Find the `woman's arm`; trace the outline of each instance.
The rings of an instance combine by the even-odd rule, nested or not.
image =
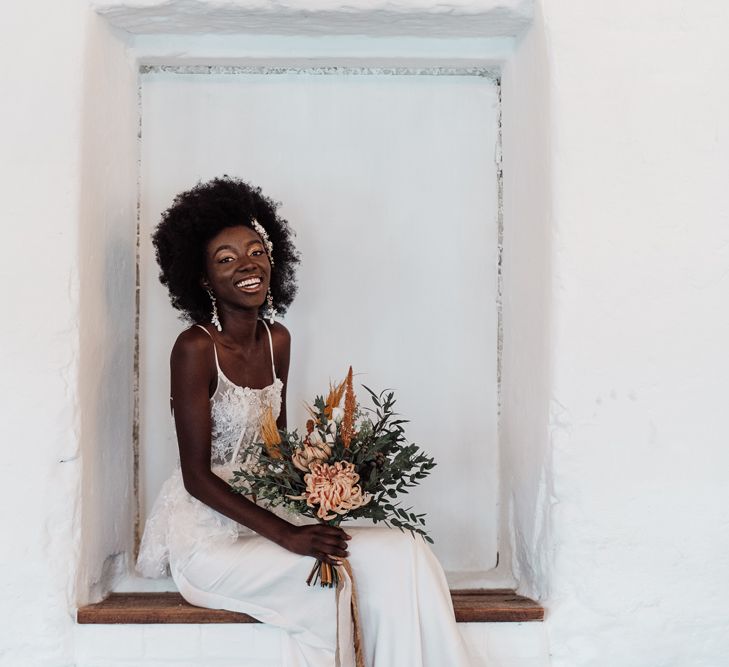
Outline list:
[[[227,483],[211,471],[211,421],[209,395],[210,387],[217,379],[213,343],[206,334],[193,328],[181,334],[174,345],[171,356],[171,387],[183,482],[188,493],[213,509],[291,551],[324,559],[331,563],[346,555],[345,533],[341,529],[318,525],[298,527],[291,524],[233,491]],[[288,359],[282,359],[282,371],[288,372]]]

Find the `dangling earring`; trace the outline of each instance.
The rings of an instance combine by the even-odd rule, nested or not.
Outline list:
[[[277,311],[274,307],[272,293],[271,295],[270,286],[267,293],[266,300],[268,308],[268,318],[271,325],[274,325],[275,318]]]
[[[211,289],[207,287],[207,292],[211,300],[212,305],[211,322],[219,332],[222,332],[222,326],[219,319],[217,309],[216,299]]]

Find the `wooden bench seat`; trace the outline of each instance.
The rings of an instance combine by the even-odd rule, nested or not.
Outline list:
[[[81,624],[198,624],[221,623],[259,623],[251,616],[234,612],[197,607],[186,602],[178,592],[153,592],[149,593],[113,593],[101,602],[78,608],[77,622]],[[451,592],[457,622],[510,622],[543,621],[544,609],[536,602],[507,589],[497,589],[489,590],[478,589],[474,590],[455,590]]]

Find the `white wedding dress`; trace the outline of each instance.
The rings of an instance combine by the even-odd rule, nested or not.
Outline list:
[[[354,667],[349,603],[352,583],[345,576],[345,589],[337,606],[334,589],[305,585],[315,559],[292,553],[193,498],[184,488],[179,464],[163,486],[147,520],[136,568],[145,577],[162,577],[170,573],[182,596],[193,605],[242,612],[287,631],[283,642],[282,667]],[[442,568],[424,540],[398,530],[376,527],[344,528],[352,537],[347,548],[356,586],[366,667],[466,667],[470,664],[455,622],[450,595]],[[270,406],[276,418],[280,414],[282,382],[275,374],[270,331],[266,324],[273,374],[272,384],[260,390],[235,385],[222,372],[215,352],[219,383],[211,399],[212,435],[211,471],[229,482],[233,471],[250,464],[247,447],[259,439],[259,424],[264,409]],[[298,519],[277,508],[275,512],[293,523]]]

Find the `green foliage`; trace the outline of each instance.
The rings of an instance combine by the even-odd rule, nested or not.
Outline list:
[[[436,465],[434,459],[426,455],[417,445],[407,442],[403,425],[408,423],[393,410],[395,402],[394,393],[388,390],[378,393],[363,385],[375,407],[362,410],[358,404],[355,413],[356,430],[348,449],[341,440],[339,424],[326,418],[324,397],[315,397],[313,411],[316,416],[316,427],[331,449],[331,454],[326,462],[332,464],[338,461],[351,462],[359,476],[359,486],[372,498],[367,504],[327,522],[333,526],[350,519],[365,518],[393,527],[421,534],[427,541],[432,542],[425,529],[425,514],[414,513],[411,507],[403,508],[396,499],[420,483]],[[252,494],[270,506],[282,506],[293,512],[316,519],[317,506],[311,507],[301,497],[306,491],[305,472],[298,469],[293,462],[293,455],[304,448],[306,438],[293,431],[282,430],[279,451],[283,458],[272,459],[263,445],[259,443],[253,444],[249,453],[257,462],[251,471],[243,469],[235,472],[232,487],[239,493]]]

